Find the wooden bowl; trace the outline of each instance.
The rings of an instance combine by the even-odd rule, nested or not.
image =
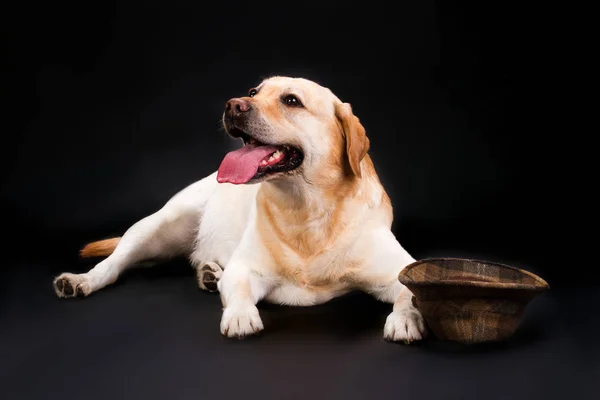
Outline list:
[[[413,294],[413,303],[423,316],[432,332],[438,339],[458,342],[467,344],[507,340],[516,330],[526,307],[534,298],[549,288],[548,283],[531,272],[493,262],[456,258],[435,258],[417,261],[405,267],[399,274],[399,279]]]

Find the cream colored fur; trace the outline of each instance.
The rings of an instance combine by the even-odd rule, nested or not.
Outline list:
[[[207,263],[220,266],[223,271],[217,284],[224,309],[219,329],[226,337],[242,337],[264,330],[256,304],[260,301],[302,306],[316,305],[353,290],[362,290],[394,306],[382,330],[385,339],[408,342],[421,339],[426,334],[423,319],[411,302],[412,293],[397,280],[399,271],[414,260],[391,233],[392,207],[367,153],[369,143],[363,128],[348,104],[341,102],[330,90],[310,81],[296,78],[276,77],[263,81],[254,97],[243,97],[257,108],[261,137],[300,147],[306,155],[303,164],[294,174],[276,176],[253,184],[236,185],[218,182],[214,173],[182,190],[156,212],[131,226],[119,241],[113,241],[114,252],[85,274],[64,273],[55,279],[55,291],[59,297],[87,296],[114,282],[126,268],[146,261],[185,254],[198,271]],[[284,93],[295,93],[302,101],[304,109],[290,109],[279,101]]]

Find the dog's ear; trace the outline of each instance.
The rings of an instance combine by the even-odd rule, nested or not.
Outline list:
[[[366,155],[370,146],[370,142],[366,134],[365,129],[353,112],[350,104],[346,103],[340,103],[335,105],[335,115],[341,125],[345,141],[345,149],[348,162],[353,174],[360,178],[361,174],[360,164],[362,160]]]

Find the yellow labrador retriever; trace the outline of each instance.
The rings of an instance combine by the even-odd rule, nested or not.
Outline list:
[[[228,337],[242,337],[264,330],[256,304],[262,300],[280,304],[304,306],[320,304],[353,290],[364,290],[383,302],[393,303],[393,310],[386,321],[383,334],[387,340],[408,342],[421,339],[426,332],[423,318],[411,303],[412,293],[397,280],[398,273],[414,260],[399,243],[391,231],[393,215],[390,200],[380,182],[368,153],[370,143],[364,129],[348,103],[344,103],[329,90],[311,81],[299,78],[271,77],[249,91],[247,96],[228,100],[223,117],[223,124],[228,134],[243,141],[242,147],[225,155],[218,171],[180,191],[158,211],[134,224],[122,237],[90,243],[82,249],[82,256],[108,256],[88,272],[81,274],[63,273],[54,280],[54,288],[59,297],[84,297],[116,281],[120,273],[134,264],[177,255],[187,255],[196,269],[200,288],[220,293],[223,309],[220,327],[222,334]]]

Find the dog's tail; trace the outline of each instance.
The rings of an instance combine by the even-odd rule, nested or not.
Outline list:
[[[113,238],[97,241],[92,242],[85,245],[80,251],[80,257],[84,258],[99,257],[105,257],[111,255],[117,246],[122,237],[115,237]]]

